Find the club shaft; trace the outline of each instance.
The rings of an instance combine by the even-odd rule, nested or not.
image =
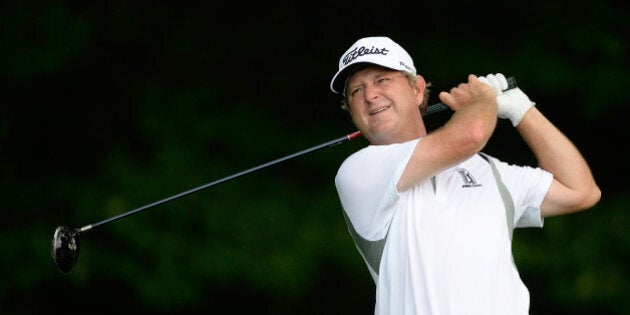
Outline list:
[[[337,145],[351,140],[361,136],[360,132],[357,131],[352,133],[306,149],[283,157],[242,171],[200,186],[191,189],[146,205],[116,216],[83,227],[79,229],[79,232],[83,232],[88,231],[96,227],[151,208],[183,197],[199,191],[237,178],[248,174],[300,156],[321,149]]]
[[[96,227],[122,218],[154,207],[183,197],[208,188],[237,178],[251,173],[277,164],[318,150],[347,142],[361,136],[360,130],[349,134],[309,148],[251,168],[194,188],[154,202],[124,213],[95,223],[84,226],[77,230],[79,233],[91,230]],[[449,107],[444,104],[440,102],[427,107],[426,116],[449,109]],[[508,77],[508,90],[517,87],[514,77]]]

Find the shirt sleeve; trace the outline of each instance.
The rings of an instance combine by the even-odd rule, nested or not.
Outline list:
[[[553,179],[552,174],[540,168],[536,167],[512,165],[495,159],[496,164],[502,178],[512,197],[515,207],[514,219],[515,227],[542,227],[544,223],[540,208],[543,200],[548,191]]]
[[[396,188],[398,182],[406,166],[418,140],[413,140],[406,143],[376,146],[369,146],[357,152],[346,159],[340,167],[335,178],[335,183],[342,206],[357,232],[364,238],[370,240],[375,240],[383,238],[387,232],[387,228],[395,211],[400,196]]]

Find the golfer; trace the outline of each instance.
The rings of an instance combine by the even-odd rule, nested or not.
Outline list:
[[[421,113],[427,102],[429,84],[417,73],[413,60],[403,48],[387,37],[366,37],[358,40],[341,56],[338,70],[331,82],[332,91],[343,96],[342,106],[348,110],[354,124],[371,144],[348,157],[339,168],[335,182],[349,231],[376,285],[375,314],[453,314],[512,315],[529,313],[529,292],[520,278],[511,253],[512,229],[516,227],[542,227],[545,217],[567,214],[592,207],[599,201],[601,193],[584,158],[570,140],[549,121],[519,88],[507,90],[507,80],[499,73],[480,77],[469,75],[466,82],[438,95],[440,100],[455,112],[439,130],[427,133]],[[496,127],[497,117],[509,119],[538,161],[537,167],[515,165],[481,153]]]

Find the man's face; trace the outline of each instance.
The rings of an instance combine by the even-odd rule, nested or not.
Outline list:
[[[418,106],[422,103],[425,83],[422,77],[418,76],[418,83],[412,86],[404,73],[376,66],[369,66],[353,74],[348,80],[346,87],[347,100],[350,114],[355,125],[372,144],[385,144],[402,142],[424,136],[426,132]]]

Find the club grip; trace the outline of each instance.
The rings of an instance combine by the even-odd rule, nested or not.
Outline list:
[[[518,87],[515,77],[511,76],[509,77],[506,78],[506,79],[508,86],[506,90],[503,91],[506,91]]]
[[[438,102],[438,103],[428,106],[424,115],[425,116],[431,115],[451,108],[441,102]],[[511,76],[506,78],[506,79],[508,86],[506,90],[503,91],[505,91],[516,88],[517,87],[517,83],[515,77]]]

